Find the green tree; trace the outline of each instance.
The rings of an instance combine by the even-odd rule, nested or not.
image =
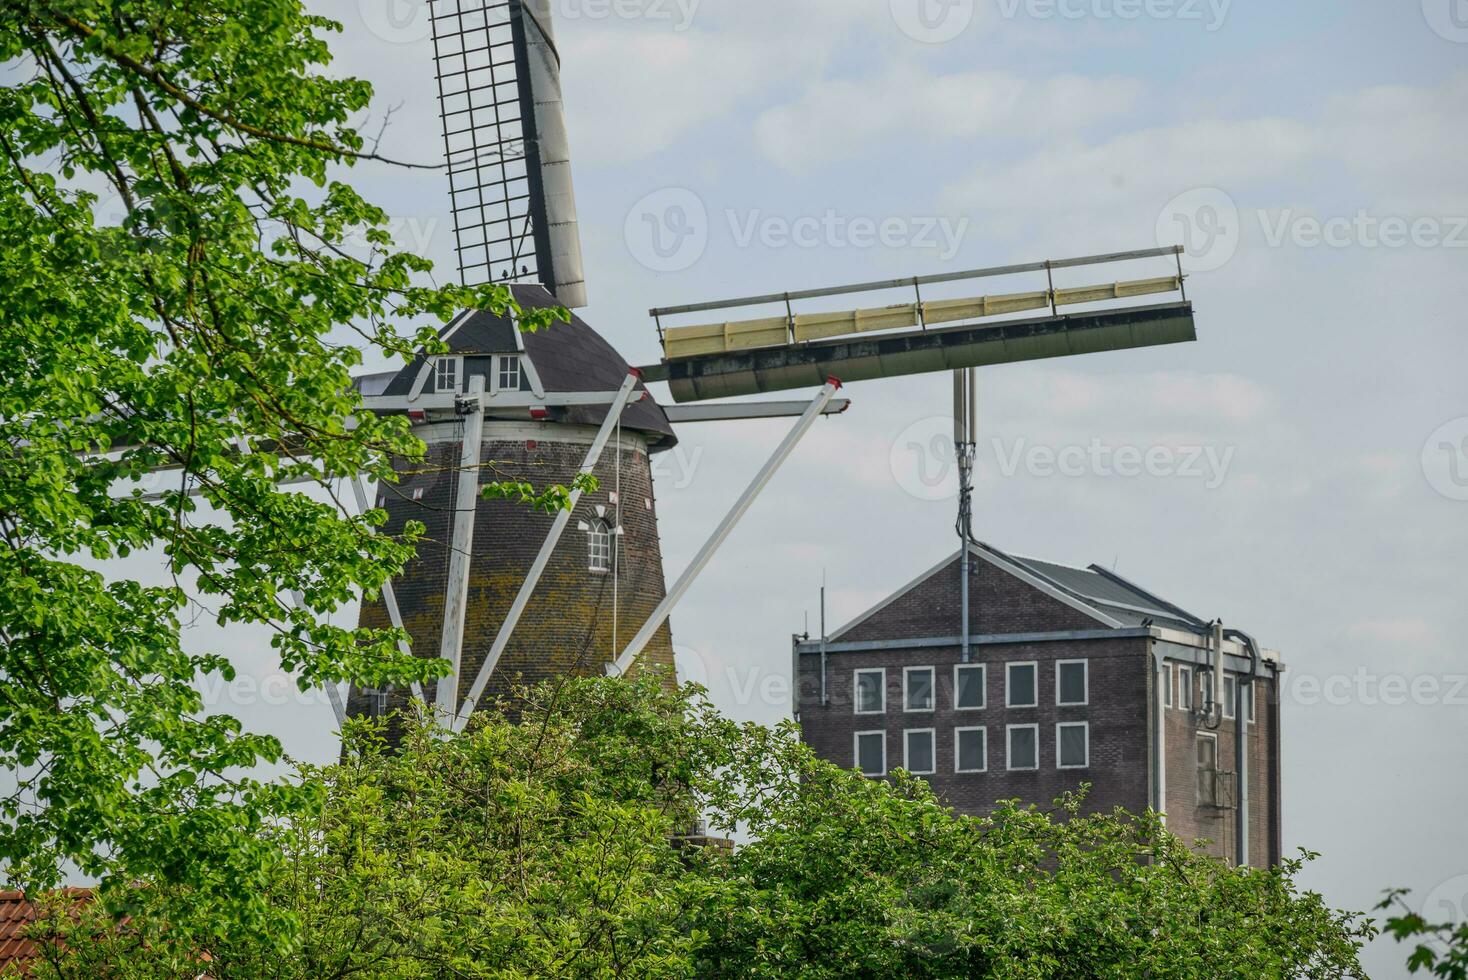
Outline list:
[[[1377,910],[1391,913],[1382,930],[1400,943],[1414,944],[1408,960],[1409,969],[1414,974],[1425,971],[1428,975],[1446,980],[1468,980],[1468,922],[1444,923],[1432,921],[1406,904],[1407,890],[1389,892]]]
[[[722,719],[693,689],[675,693],[644,680],[580,680],[527,692],[514,722],[491,712],[452,740],[411,720],[400,752],[385,752],[376,728],[356,727],[343,763],[300,773],[324,793],[324,807],[264,835],[287,857],[261,885],[260,898],[288,911],[297,927],[280,944],[213,932],[175,914],[172,890],[147,886],[105,896],[90,921],[58,932],[77,938],[43,972],[52,977],[128,976],[250,978],[388,977],[1037,978],[1334,978],[1357,974],[1356,952],[1371,928],[1294,886],[1299,861],[1271,871],[1231,869],[1169,836],[1154,817],[1082,814],[1075,799],[1050,810],[1007,804],[986,820],[956,816],[915,777],[875,782],[816,759],[791,726],[769,729]],[[741,827],[750,841],[737,849],[692,845],[683,838],[702,812],[725,835]],[[207,964],[184,954],[207,950]]]
[[[0,10],[0,61],[9,83],[0,92],[0,352],[0,755],[20,784],[0,800],[0,867],[12,882],[34,890],[57,884],[68,864],[101,878],[118,873],[188,886],[200,905],[219,909],[219,928],[269,928],[273,917],[258,887],[275,852],[258,834],[272,820],[318,802],[311,786],[262,785],[243,774],[282,752],[276,739],[244,732],[232,717],[205,717],[196,684],[207,675],[231,676],[225,659],[182,649],[179,620],[188,602],[203,602],[222,624],[268,624],[281,665],[306,687],[353,678],[377,686],[429,679],[442,664],[399,656],[393,634],[332,628],[326,615],[399,571],[414,542],[370,534],[381,513],[359,517],[278,486],[307,480],[329,490],[338,477],[391,478],[392,459],[422,452],[403,423],[362,412],[349,380],[366,347],[404,355],[460,308],[509,309],[506,289],[426,286],[427,263],[392,249],[383,212],[363,200],[340,176],[376,154],[356,129],[369,104],[369,85],[331,75],[326,35],[339,28],[289,0],[8,0]],[[96,571],[97,564],[151,550],[165,561],[174,581],[161,589]],[[145,497],[137,479],[172,466],[171,490]],[[184,481],[222,517],[202,521]]]

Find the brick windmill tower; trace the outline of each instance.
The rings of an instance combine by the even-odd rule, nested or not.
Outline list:
[[[402,625],[419,655],[439,654],[457,665],[456,675],[426,694],[450,715],[506,693],[516,684],[569,673],[598,673],[666,597],[649,457],[677,444],[669,417],[638,382],[622,401],[615,398],[632,370],[612,346],[580,318],[523,334],[509,318],[477,311],[460,317],[439,333],[451,353],[418,359],[398,374],[362,380],[363,394],[401,403],[429,450],[425,462],[402,464],[398,485],[380,487],[372,504],[388,512],[387,534],[413,520],[428,528],[416,556],[390,595],[362,607],[362,626]],[[548,0],[430,0],[450,195],[461,279],[466,283],[507,282],[522,309],[587,306],[559,74],[560,66]],[[565,518],[535,511],[516,501],[484,500],[478,490],[488,482],[509,481],[533,486],[570,485],[583,470],[597,477],[599,489],[579,496]],[[377,714],[408,695],[356,689],[347,708],[353,714]],[[642,664],[673,671],[672,640],[665,621],[648,645]]]

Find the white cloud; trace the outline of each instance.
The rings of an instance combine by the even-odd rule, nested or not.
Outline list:
[[[1013,131],[1071,131],[1130,110],[1141,96],[1141,85],[1133,79],[1060,76],[1036,83],[1009,72],[981,71],[936,75],[913,63],[900,63],[882,74],[821,81],[810,86],[799,100],[764,111],[755,124],[757,145],[767,158],[788,169],[801,172],[837,160],[856,157],[897,139],[915,139],[924,144]]]

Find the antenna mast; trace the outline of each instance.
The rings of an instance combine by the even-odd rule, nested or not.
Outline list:
[[[954,399],[954,444],[959,473],[959,503],[956,531],[961,543],[961,659],[964,664],[971,661],[970,596],[970,546],[973,539],[972,515],[973,473],[976,456],[977,411],[976,369],[956,370],[953,375]]]

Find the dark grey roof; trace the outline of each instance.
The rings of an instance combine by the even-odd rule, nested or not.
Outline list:
[[[526,354],[547,393],[610,392],[618,390],[631,368],[615,349],[574,312],[569,322],[559,322],[541,330],[520,334]],[[440,331],[453,351],[467,355],[517,352],[516,327],[509,317],[476,310]],[[628,407],[622,420],[625,428],[648,434],[652,451],[666,450],[677,444],[677,437],[663,410],[648,392],[642,401]],[[543,286],[532,284],[516,284],[509,286],[522,309],[540,309],[560,305]],[[575,424],[600,426],[607,416],[606,407],[577,407],[553,411],[554,420]],[[424,361],[421,355],[396,375],[386,392],[396,395],[409,393]]]
[[[1149,620],[1159,626],[1195,631],[1207,627],[1204,620],[1140,587],[1097,564],[1085,569],[1020,556],[1004,555],[1010,560],[1107,615],[1129,626],[1135,626]]]

